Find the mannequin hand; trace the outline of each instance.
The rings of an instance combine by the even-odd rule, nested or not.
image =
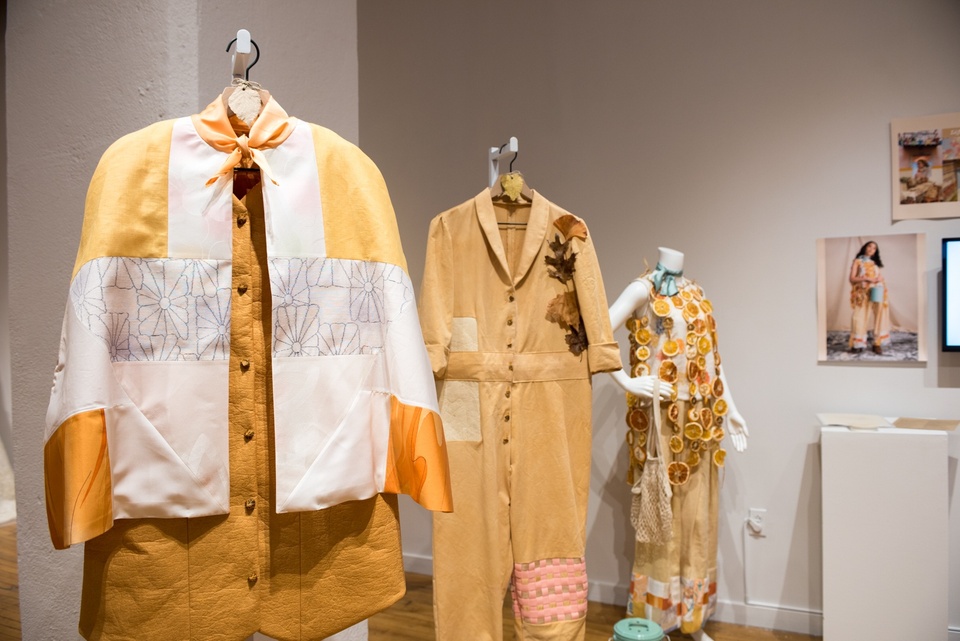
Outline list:
[[[650,375],[632,378],[627,376],[624,372],[622,380],[618,377],[615,378],[625,390],[639,397],[652,400],[653,396],[654,384],[657,378]],[[660,386],[659,390],[661,400],[668,400],[674,392],[674,385],[660,381]]]
[[[735,410],[729,412],[727,416],[727,430],[735,450],[739,452],[744,452],[747,447],[747,440],[749,436],[749,432],[746,424],[741,414]]]

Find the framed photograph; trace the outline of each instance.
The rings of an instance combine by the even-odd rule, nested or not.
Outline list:
[[[960,169],[960,112],[943,115],[894,120],[891,125],[892,206],[893,220],[943,218],[960,217],[960,202],[958,198],[958,173]]]
[[[817,240],[818,274],[818,361],[890,362],[923,362],[927,361],[926,326],[926,291],[924,283],[925,234],[899,234],[893,235],[823,238]]]

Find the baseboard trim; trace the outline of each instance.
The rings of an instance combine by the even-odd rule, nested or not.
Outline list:
[[[433,576],[433,567],[432,556],[426,555],[420,555],[408,553],[404,553],[403,557],[404,571],[408,572]]]
[[[821,613],[804,611],[798,609],[781,607],[772,604],[768,605],[748,605],[743,603],[718,600],[715,618],[719,621],[753,627],[779,630],[817,636],[822,636],[823,618]]]

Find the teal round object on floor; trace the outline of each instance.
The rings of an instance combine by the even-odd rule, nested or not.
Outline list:
[[[662,628],[657,624],[651,621],[641,618],[627,618],[616,623],[614,627],[614,635],[611,641],[663,641],[665,638]]]

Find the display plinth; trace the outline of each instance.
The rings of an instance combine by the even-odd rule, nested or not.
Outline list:
[[[874,641],[901,641],[905,639],[946,640],[948,623],[948,464],[946,432],[885,428],[867,431],[825,426],[821,431],[823,567],[823,629],[825,641],[849,641],[859,639]]]

